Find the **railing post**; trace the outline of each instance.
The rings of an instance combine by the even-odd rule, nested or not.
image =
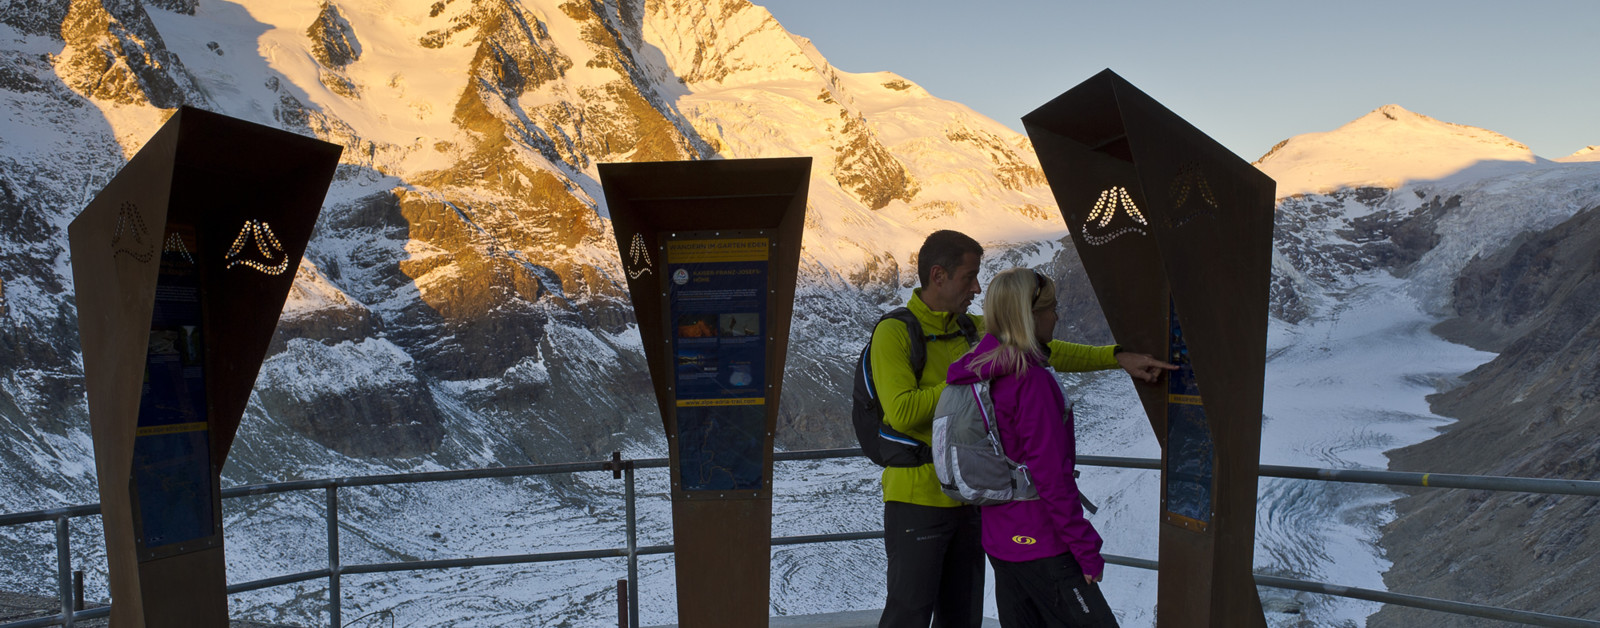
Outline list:
[[[72,574],[70,547],[70,533],[69,521],[66,515],[56,517],[55,526],[58,567],[58,590],[60,606],[62,614],[62,625],[68,628],[75,626],[75,619],[73,613]]]
[[[618,624],[619,628],[630,628],[630,624],[627,616],[628,600],[626,580],[617,580],[618,607]]]
[[[639,626],[639,614],[637,532],[635,497],[635,474],[633,464],[629,460],[624,469],[625,481],[626,547],[628,562],[628,611],[630,628]]]
[[[340,558],[339,553],[338,498],[338,485],[327,486],[327,513],[328,557],[329,571],[328,602],[331,628],[341,628]]]

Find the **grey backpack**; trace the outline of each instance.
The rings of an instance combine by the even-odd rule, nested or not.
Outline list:
[[[944,494],[958,501],[979,506],[1038,499],[1038,495],[1026,466],[1011,460],[1003,451],[995,419],[988,381],[967,385],[948,385],[941,394],[934,415],[932,430],[932,453],[936,474]]]

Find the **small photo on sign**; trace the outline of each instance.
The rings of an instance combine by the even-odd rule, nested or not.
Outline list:
[[[729,367],[728,383],[732,387],[749,387],[754,381],[751,365],[745,364],[733,365]]]
[[[720,314],[719,326],[722,337],[740,337],[755,336],[760,333],[759,315],[755,313],[738,313],[734,314]]]
[[[147,353],[151,355],[175,356],[180,355],[180,332],[173,330],[153,330],[150,332]]]
[[[716,371],[716,357],[714,353],[702,350],[686,349],[680,349],[675,352],[676,362],[680,369],[708,370]]]
[[[716,322],[717,314],[688,314],[679,317],[676,323],[676,333],[678,338],[715,338],[717,334]]]

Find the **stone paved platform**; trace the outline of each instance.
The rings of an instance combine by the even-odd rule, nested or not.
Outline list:
[[[768,628],[876,628],[881,610],[863,610],[813,615],[772,617]],[[20,621],[53,615],[60,607],[57,599],[49,597],[0,592],[0,624]],[[230,622],[230,628],[300,628],[279,624],[271,624],[235,619]],[[108,621],[105,617],[77,622],[77,626],[88,628],[107,628]],[[1001,628],[997,619],[985,618],[982,628]],[[97,608],[105,605],[87,602],[86,608]],[[676,624],[651,628],[677,628]]]
[[[22,594],[0,592],[0,624],[9,623],[49,616],[59,613],[60,603],[57,598]],[[230,621],[230,628],[300,628],[298,627],[239,620]],[[109,621],[106,617],[75,622],[77,626],[87,628],[107,628]],[[86,601],[85,608],[90,609],[102,607],[106,605]]]
[[[768,623],[769,628],[877,628],[881,610],[865,610],[813,615],[772,617]],[[1001,628],[998,620],[991,618],[984,618],[983,628]],[[650,628],[678,628],[675,624]]]

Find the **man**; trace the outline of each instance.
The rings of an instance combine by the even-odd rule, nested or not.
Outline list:
[[[982,620],[984,571],[978,507],[963,504],[943,495],[931,463],[916,467],[886,467],[882,473],[888,593],[879,628],[928,628],[931,619],[935,628],[980,628]],[[975,240],[957,231],[941,230],[929,235],[918,252],[919,287],[905,306],[917,317],[927,338],[925,366],[919,378],[910,370],[910,340],[903,322],[886,319],[875,328],[871,342],[871,369],[874,387],[882,402],[887,425],[924,443],[931,442],[931,423],[940,392],[944,389],[949,365],[970,349],[956,322],[981,291],[978,278],[983,249]],[[1157,382],[1161,371],[1177,368],[1146,355],[1121,352],[1114,346],[1091,347],[1054,340],[1049,343],[1051,367],[1064,373],[1122,367],[1139,380]],[[982,335],[982,316],[969,315]]]

